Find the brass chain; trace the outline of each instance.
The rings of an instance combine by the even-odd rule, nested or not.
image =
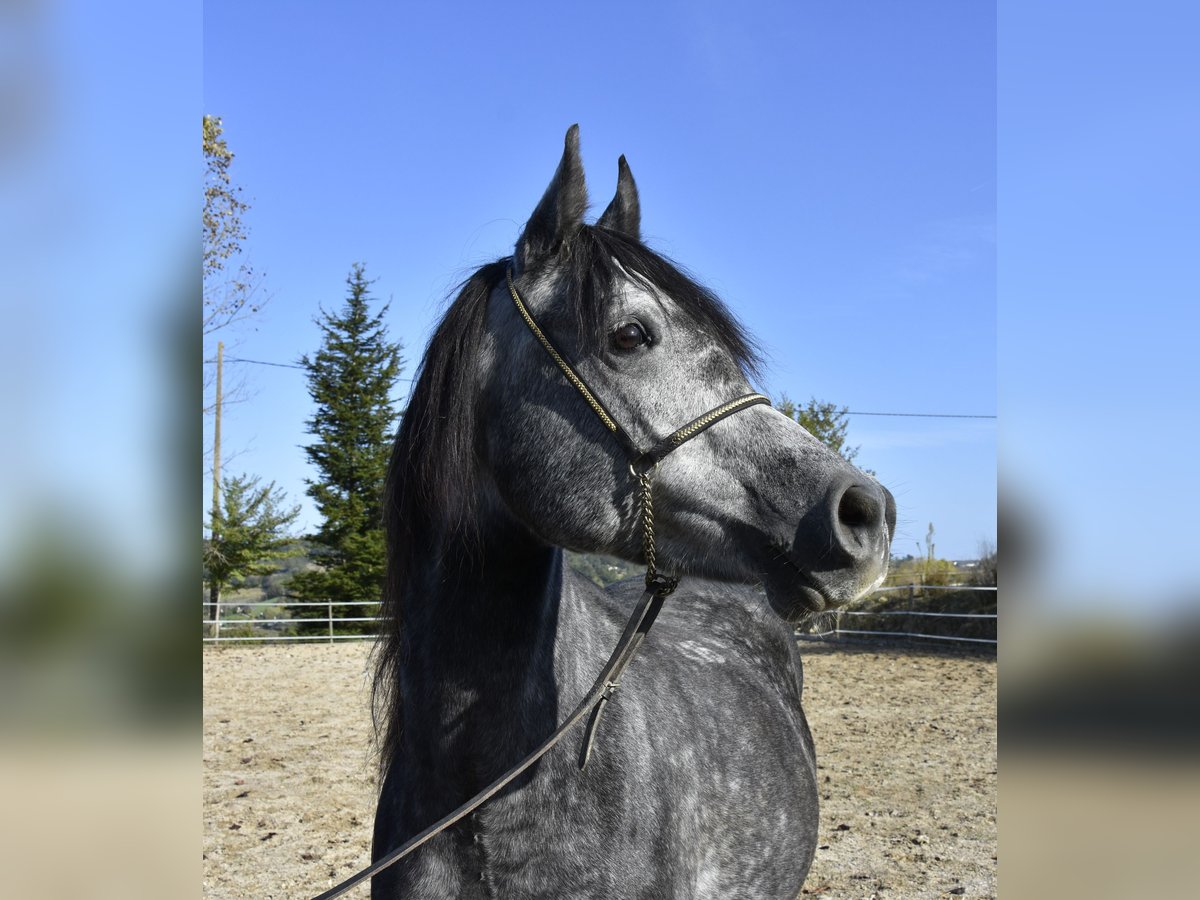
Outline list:
[[[651,478],[649,471],[637,475],[641,489],[641,496],[640,500],[643,536],[643,551],[647,568],[646,578],[648,583],[657,574],[656,563],[656,552]]]
[[[647,590],[664,597],[674,591],[679,582],[678,578],[660,574],[657,570],[657,561],[652,489],[652,475],[655,469],[644,472],[639,472],[631,468],[640,486],[640,511],[642,530],[643,553],[647,568],[645,579]]]

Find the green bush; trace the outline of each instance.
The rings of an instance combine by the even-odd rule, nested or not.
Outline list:
[[[941,586],[959,583],[967,580],[967,573],[959,569],[947,559],[907,557],[894,563],[887,579],[887,584],[911,584]]]

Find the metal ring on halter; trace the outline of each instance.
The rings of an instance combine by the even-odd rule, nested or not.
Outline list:
[[[647,460],[646,456],[642,455],[632,459],[629,463],[629,470],[634,477],[640,480],[643,476],[656,474],[662,461],[661,459],[655,460],[648,460],[650,463],[649,467],[639,470],[638,465]]]

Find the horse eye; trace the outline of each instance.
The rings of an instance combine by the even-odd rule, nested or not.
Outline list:
[[[614,344],[621,350],[630,351],[649,342],[649,338],[642,326],[636,322],[628,322],[619,326],[614,333]]]

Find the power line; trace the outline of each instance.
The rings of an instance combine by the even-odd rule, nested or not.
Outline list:
[[[949,414],[927,413],[881,412],[846,411],[844,415],[857,416],[917,417],[932,418],[955,418],[978,419],[996,419],[998,415],[974,414]]]
[[[225,362],[231,362],[244,363],[276,367],[298,369],[305,369],[305,366],[297,364],[292,364],[232,357],[225,356]],[[410,378],[400,378],[399,381],[410,383],[416,379]],[[215,359],[204,360],[205,364],[212,364],[216,362]]]
[[[299,369],[303,369],[304,366],[297,364],[293,364],[274,362],[232,357],[226,357],[226,361],[279,367]],[[204,361],[210,364],[213,360]]]
[[[951,418],[974,419],[996,419],[997,415],[975,414],[910,413],[904,412],[888,412],[846,411],[844,415],[857,416],[911,417],[924,418]],[[296,369],[304,369],[304,365],[265,361],[243,358],[225,357],[225,361]],[[410,382],[416,379],[408,378],[398,380]],[[210,364],[215,363],[216,359],[204,360]]]

